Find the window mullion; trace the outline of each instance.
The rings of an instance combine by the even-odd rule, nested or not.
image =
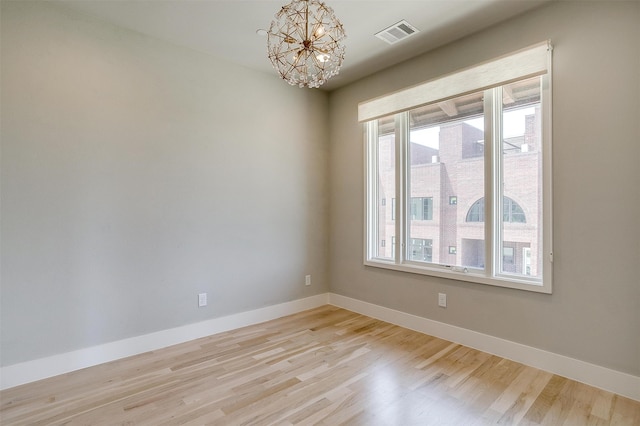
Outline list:
[[[378,238],[378,232],[377,232],[379,217],[376,203],[378,190],[378,180],[374,177],[378,175],[378,163],[377,159],[378,145],[378,132],[376,121],[367,122],[367,140],[365,141],[367,162],[366,173],[367,190],[366,193],[367,207],[366,228],[368,236],[365,247],[366,252],[365,254],[367,259],[377,257],[376,249]]]
[[[492,264],[493,270],[491,276],[495,276],[503,272],[503,255],[502,251],[503,241],[503,230],[504,206],[503,195],[504,189],[503,146],[504,142],[503,127],[503,92],[502,87],[497,87],[492,89],[493,95],[493,103],[491,111],[492,119],[493,145],[492,154],[492,200],[491,204],[493,212],[491,217],[491,221],[493,230],[492,235],[491,246],[493,258]]]
[[[407,222],[407,215],[410,211],[408,204],[410,198],[409,193],[410,189],[405,170],[408,170],[407,166],[408,144],[408,113],[404,112],[395,115],[396,142],[396,159],[395,163],[396,169],[396,192],[397,196],[396,205],[396,230],[397,240],[395,257],[396,263],[405,263],[408,244],[407,236],[408,236],[406,224]]]
[[[498,160],[496,153],[500,153],[500,143],[498,143],[500,132],[496,117],[496,111],[497,95],[495,89],[489,89],[484,92],[485,132],[484,137],[485,153],[485,173],[484,177],[485,193],[484,211],[485,221],[485,271],[486,275],[491,277],[495,276],[497,270],[496,265],[496,241],[497,224],[494,219],[495,215],[495,202],[497,191],[496,184]]]
[[[493,204],[494,209],[493,222],[494,230],[493,249],[495,270],[493,276],[503,272],[503,262],[504,198],[504,160],[503,151],[504,147],[503,120],[503,87],[497,87],[493,89],[494,93],[494,106],[493,110],[494,134],[494,141],[495,141],[493,153],[494,157]]]

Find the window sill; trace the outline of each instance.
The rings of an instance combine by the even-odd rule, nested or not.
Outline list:
[[[392,261],[386,261],[382,259],[369,259],[364,262],[365,266],[380,268],[415,274],[424,275],[467,282],[515,289],[548,294],[552,293],[550,286],[544,286],[542,282],[533,281],[504,276],[488,277],[482,273],[474,272],[471,268],[466,272],[453,270],[448,267],[429,267],[407,262],[403,264],[397,264]]]

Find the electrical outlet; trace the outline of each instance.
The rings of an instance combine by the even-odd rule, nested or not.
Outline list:
[[[198,307],[203,307],[207,306],[207,293],[199,293],[198,296]]]
[[[447,295],[444,293],[438,293],[438,306],[445,308],[447,307]]]
[[[311,275],[306,275],[305,278],[305,284],[306,286],[310,286],[311,284]]]

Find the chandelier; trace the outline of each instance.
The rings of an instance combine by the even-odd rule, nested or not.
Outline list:
[[[267,42],[268,56],[273,66],[283,79],[293,86],[317,88],[326,82],[330,78],[338,73],[344,59],[345,47],[342,42],[346,36],[342,24],[335,16],[332,8],[317,0],[294,0],[282,7],[273,20],[267,33]]]

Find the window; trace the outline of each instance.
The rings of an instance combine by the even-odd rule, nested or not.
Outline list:
[[[428,239],[410,239],[410,247],[409,251],[411,260],[428,262],[432,262],[432,240]]]
[[[544,43],[486,63],[380,98],[359,104],[359,118],[365,125],[367,148],[367,219],[365,257],[366,265],[474,282],[551,293],[551,228],[550,45]],[[391,250],[380,246],[380,240],[392,238]],[[379,201],[388,197],[392,200],[389,207],[381,209]]]
[[[510,247],[504,246],[503,249],[503,263],[506,265],[515,263],[514,262],[514,247]]]
[[[526,220],[524,212],[520,206],[515,202],[511,199],[507,197],[503,197],[503,223],[526,223]]]
[[[375,148],[375,152],[369,153],[379,159],[376,165],[379,180],[375,182],[377,195],[380,202],[376,211],[376,229],[370,233],[371,237],[375,239],[375,251],[372,255],[378,259],[393,259],[395,256],[395,250],[391,250],[387,247],[382,245],[382,241],[391,238],[394,242],[395,232],[395,193],[396,189],[395,168],[395,154],[396,144],[393,117],[386,119],[380,119],[370,124],[376,127],[371,130],[370,137],[376,137]],[[392,198],[392,203],[391,210],[387,211],[387,206],[382,204],[381,199]]]
[[[526,223],[526,218],[523,209],[514,201],[511,198],[503,197],[503,222],[514,223]],[[481,198],[472,205],[467,214],[466,219],[467,222],[484,222],[484,198]]]
[[[466,219],[467,222],[484,222],[484,214],[485,210],[484,203],[484,197],[483,197],[472,205],[467,214]]]
[[[433,216],[433,197],[417,197],[411,199],[411,220],[432,220]]]

